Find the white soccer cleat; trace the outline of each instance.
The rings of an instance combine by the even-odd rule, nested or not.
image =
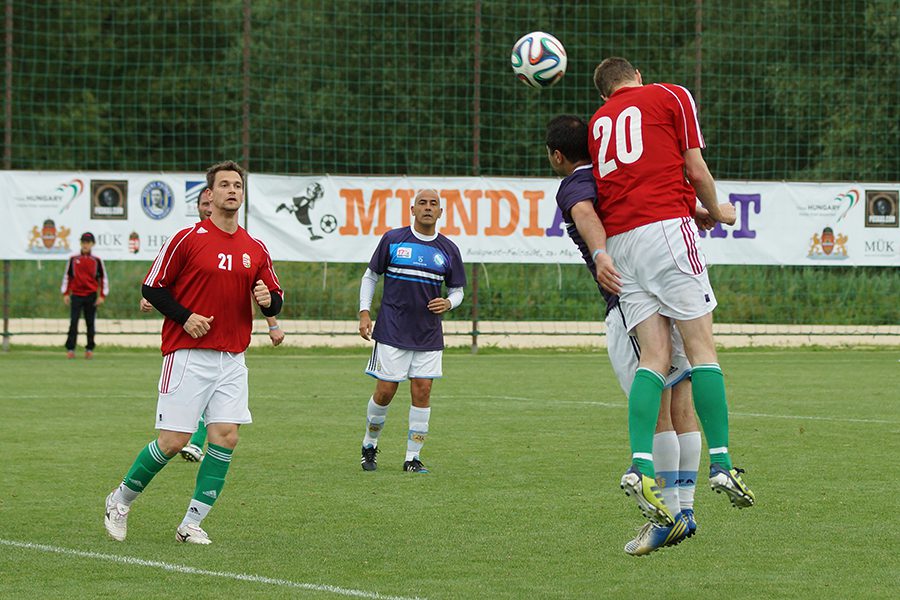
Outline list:
[[[110,537],[117,541],[125,541],[127,533],[127,520],[130,509],[131,508],[123,504],[115,502],[113,499],[115,491],[107,496],[105,504],[106,508],[104,520],[104,524],[107,532]]]
[[[212,543],[207,534],[202,528],[194,524],[188,524],[186,525],[180,525],[176,531],[176,540],[180,542],[194,544],[207,545]]]
[[[202,449],[198,446],[194,444],[189,444],[180,451],[181,456],[188,462],[200,462],[203,457],[203,453]]]

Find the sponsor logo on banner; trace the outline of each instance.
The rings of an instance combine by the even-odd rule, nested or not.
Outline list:
[[[84,190],[84,182],[80,179],[75,178],[58,184],[52,191],[49,191],[49,185],[47,192],[30,193],[23,196],[14,197],[13,201],[18,208],[44,208],[46,209],[59,207],[58,214],[61,214],[68,209],[77,198],[80,197]]]
[[[880,257],[891,258],[900,255],[900,240],[877,238],[879,239],[866,240],[864,244],[864,255],[868,257]]]
[[[64,226],[57,227],[55,223],[52,219],[46,219],[40,227],[34,226],[31,231],[27,251],[36,254],[58,254],[67,253],[71,250],[68,238],[72,230]]]
[[[141,195],[141,205],[145,214],[152,219],[157,220],[163,219],[171,213],[174,202],[174,195],[170,186],[164,182],[160,181],[152,181],[143,188]]]
[[[316,203],[324,197],[324,186],[319,182],[314,182],[309,184],[304,191],[295,195],[288,201],[281,202],[276,209],[276,213],[284,211],[293,215],[299,224],[307,230],[310,241],[317,241],[324,238],[314,230],[310,213],[314,211]],[[326,214],[318,221],[321,233],[330,234],[338,227],[337,218],[331,214]]]
[[[250,254],[244,253],[242,255],[242,263],[245,268],[249,269],[251,266],[251,259],[249,255]]]
[[[198,199],[199,193],[207,187],[206,181],[185,181],[185,216],[197,216],[198,212]]]
[[[814,233],[810,241],[810,246],[807,257],[816,260],[843,260],[848,258],[848,254],[846,244],[848,240],[848,236],[842,233],[835,234],[834,230],[830,227],[825,227],[820,234]]]
[[[894,190],[881,191],[873,190],[866,190],[866,206],[865,227],[897,227],[900,222],[898,218],[898,204],[900,204],[900,191]]]
[[[91,196],[90,219],[95,220],[126,220],[128,215],[127,210],[127,181],[91,180]]]
[[[129,236],[128,245],[128,250],[130,253],[137,254],[140,250],[140,237],[137,232],[133,231]]]
[[[836,222],[840,222],[847,214],[852,209],[859,204],[860,196],[860,192],[855,189],[851,189],[828,200],[822,200],[816,199],[810,200],[798,208],[800,216],[815,217],[827,217],[834,218]]]

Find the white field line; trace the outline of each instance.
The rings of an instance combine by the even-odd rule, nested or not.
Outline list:
[[[258,583],[296,589],[334,594],[342,596],[380,600],[425,600],[418,597],[413,598],[387,595],[367,591],[344,588],[330,585],[298,582],[255,575],[207,570],[176,564],[140,559],[132,557],[89,552],[48,545],[10,540],[0,538],[0,544],[23,549],[34,550],[84,558],[159,569],[184,574],[217,577],[253,583]]]

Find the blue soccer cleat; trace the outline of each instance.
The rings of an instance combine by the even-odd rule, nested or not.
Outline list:
[[[688,531],[686,535],[687,539],[692,536],[696,533],[697,529],[697,524],[695,518],[693,509],[683,509],[680,514],[684,518],[686,522],[688,527]]]
[[[650,521],[643,526],[636,537],[625,545],[624,549],[627,554],[635,556],[642,556],[664,547],[677,545],[687,537],[687,521],[679,514],[672,526],[662,526]]]

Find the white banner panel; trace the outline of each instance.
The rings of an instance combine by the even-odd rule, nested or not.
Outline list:
[[[200,189],[205,186],[205,174],[112,172],[62,172],[0,171],[5,217],[0,222],[0,259],[67,259],[69,255],[79,251],[79,237],[86,231],[93,233],[96,240],[95,253],[105,260],[153,260],[166,239],[180,229],[197,221],[196,198]]]
[[[566,235],[555,201],[558,179],[524,178],[438,178],[313,176],[297,177],[253,174],[250,180],[249,229],[265,241],[275,260],[347,262],[367,263],[384,230],[409,224],[409,206],[416,190],[429,187],[439,190],[445,210],[438,229],[458,243],[466,262],[577,263],[582,259]],[[718,227],[704,235],[701,244],[711,264],[842,265],[900,266],[900,235],[898,203],[899,183],[795,183],[718,181],[719,201],[730,201],[737,208],[738,220],[734,227]]]
[[[458,244],[466,262],[578,263],[581,259],[565,232],[554,198],[559,180],[540,178],[279,176],[253,173],[249,178],[248,230],[266,243],[275,260],[366,263],[385,230],[410,224],[409,206],[416,190],[428,187],[438,189],[445,209],[438,228]],[[91,231],[97,239],[96,253],[107,260],[152,260],[168,236],[196,220],[196,194],[204,185],[203,174],[163,173],[1,171],[0,175],[6,215],[0,222],[0,259],[63,259],[77,250],[80,233]],[[721,181],[717,183],[720,201],[730,201],[737,207],[738,221],[734,227],[719,227],[705,235],[700,244],[712,264],[841,265],[900,266],[899,183],[797,183]]]

